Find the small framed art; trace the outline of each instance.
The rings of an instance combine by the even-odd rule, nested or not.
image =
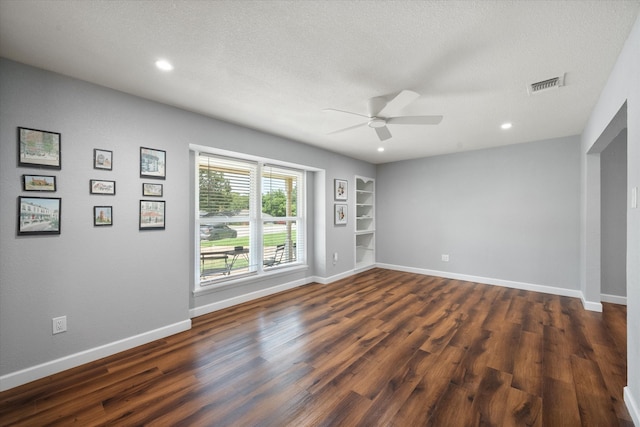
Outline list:
[[[165,201],[147,200],[140,200],[139,230],[164,229],[165,227]]]
[[[335,204],[335,215],[334,224],[337,225],[346,225],[347,223],[347,211],[348,207],[347,204]]]
[[[22,176],[23,180],[23,191],[55,192],[57,188],[56,185],[56,176],[34,175],[28,175],[26,174]]]
[[[115,195],[116,191],[116,181],[101,180],[91,179],[90,182],[90,194],[113,195]]]
[[[18,196],[18,235],[35,235],[60,234],[61,208],[61,198],[31,197],[26,197]]]
[[[108,170],[112,170],[113,158],[113,152],[108,150],[94,149],[94,153],[93,160],[94,166],[93,164],[94,169]]]
[[[346,180],[336,179],[334,181],[334,186],[335,200],[346,201],[348,197],[347,189],[348,183]]]
[[[18,127],[18,166],[45,168],[54,169],[61,169],[61,133]]]
[[[162,197],[163,195],[163,184],[146,183],[142,183],[142,193],[144,197]]]
[[[93,218],[94,226],[109,226],[113,225],[113,211],[112,206],[94,206],[93,211]]]
[[[142,147],[140,149],[140,177],[146,178],[166,179],[166,151]]]

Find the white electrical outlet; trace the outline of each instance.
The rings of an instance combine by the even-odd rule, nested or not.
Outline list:
[[[638,208],[638,187],[633,187],[631,193],[631,208],[635,209]]]
[[[60,316],[62,317],[53,318],[52,321],[52,330],[53,334],[56,334],[64,332],[67,330],[67,320],[66,316]]]
[[[443,262],[449,262],[449,255],[447,254],[442,254],[441,258]]]
[[[333,264],[335,265],[338,261],[338,252],[334,252],[333,257]]]

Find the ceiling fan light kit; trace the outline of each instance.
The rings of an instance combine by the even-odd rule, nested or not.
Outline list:
[[[434,125],[439,124],[442,120],[443,116],[394,116],[393,114],[399,112],[405,107],[420,97],[418,93],[408,90],[404,90],[388,101],[383,97],[376,97],[369,99],[367,103],[368,111],[368,115],[336,109],[326,109],[323,111],[331,111],[346,114],[355,115],[367,118],[367,122],[362,123],[332,132],[330,134],[338,133],[348,131],[366,125],[375,130],[380,142],[389,139],[393,136],[386,125]]]

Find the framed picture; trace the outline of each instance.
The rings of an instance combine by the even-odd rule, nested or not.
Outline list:
[[[339,200],[346,201],[348,197],[347,189],[348,183],[346,180],[336,179],[334,179],[334,186],[335,200]]]
[[[154,178],[159,179],[166,179],[166,151],[142,147],[140,149],[140,177]]]
[[[115,195],[116,191],[116,181],[101,180],[91,179],[90,182],[90,194],[113,195]]]
[[[162,197],[163,195],[163,184],[146,183],[142,183],[142,193],[144,197]]]
[[[139,230],[158,229],[165,229],[165,201],[147,200],[140,200]]]
[[[93,211],[93,220],[94,226],[109,226],[113,225],[113,211],[112,206],[94,206]]]
[[[34,167],[54,169],[61,169],[61,133],[18,127],[18,166]]]
[[[346,225],[347,223],[347,211],[348,207],[347,204],[335,204],[335,209],[334,224],[337,225]]]
[[[94,154],[93,159],[94,165],[94,169],[108,170],[112,170],[113,155],[112,151],[99,149],[94,149]]]
[[[55,192],[57,188],[56,187],[56,176],[34,175],[23,175],[23,191]]]
[[[18,235],[35,235],[60,234],[61,206],[61,198],[29,197],[18,196]]]

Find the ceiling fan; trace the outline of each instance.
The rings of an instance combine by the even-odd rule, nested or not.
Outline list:
[[[363,117],[368,120],[356,125],[330,132],[329,134],[340,133],[364,126],[368,126],[376,131],[381,142],[392,137],[387,125],[438,125],[444,117],[440,115],[408,116],[392,116],[394,112],[399,111],[420,97],[418,93],[408,90],[404,90],[390,100],[385,97],[375,97],[368,100],[367,105],[368,115],[336,109],[328,109],[322,110],[349,114]]]

